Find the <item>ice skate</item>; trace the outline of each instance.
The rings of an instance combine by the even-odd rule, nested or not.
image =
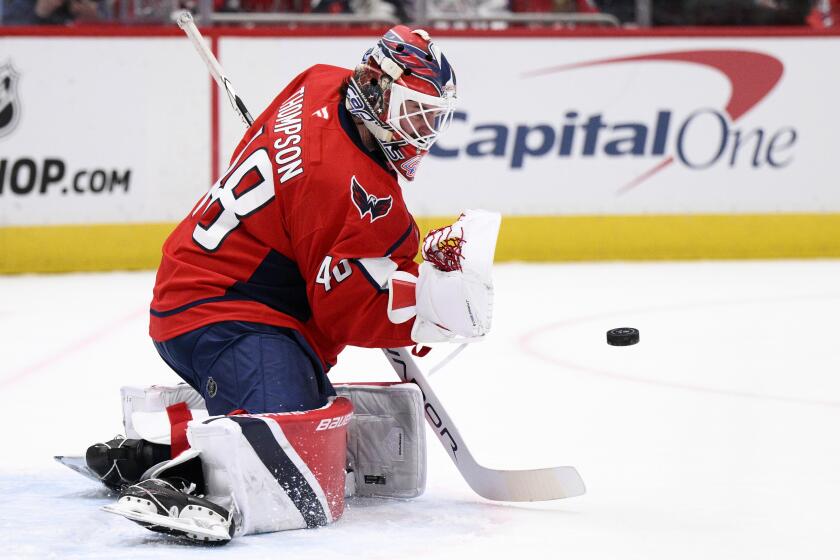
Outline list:
[[[190,488],[179,489],[167,480],[157,479],[148,479],[125,488],[116,504],[102,507],[104,511],[120,515],[134,521],[147,529],[210,544],[225,544],[233,537],[235,526],[231,512],[201,497],[190,494]]]

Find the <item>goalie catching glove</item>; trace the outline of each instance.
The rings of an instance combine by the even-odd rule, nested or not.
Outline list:
[[[492,264],[501,217],[498,213],[479,210],[467,210],[453,225],[430,232],[424,240],[422,251],[424,262],[420,265],[418,277],[402,271],[395,272],[389,279],[389,294],[388,317],[395,324],[403,323],[416,316],[411,335],[414,342],[421,343],[475,341],[486,335],[491,329],[493,301]]]

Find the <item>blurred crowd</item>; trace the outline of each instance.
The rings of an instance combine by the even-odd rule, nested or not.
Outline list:
[[[613,23],[622,25],[691,26],[807,25],[813,27],[840,27],[840,0],[649,0],[641,2],[637,0],[154,0],[0,0],[0,23],[7,25],[55,25],[116,22],[121,23],[165,22],[175,10],[186,8],[198,12],[220,14],[353,14],[373,19],[380,18],[409,22],[459,18],[508,19],[526,14],[534,14],[528,25],[539,24],[540,14],[549,14],[552,22],[562,22],[565,13],[570,24],[578,25]],[[575,17],[586,13],[590,19]]]

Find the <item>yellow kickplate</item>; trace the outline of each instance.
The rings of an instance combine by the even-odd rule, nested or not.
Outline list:
[[[566,261],[723,259],[816,258],[840,257],[840,214],[762,214],[758,215],[661,215],[639,216],[507,216],[503,218],[496,253],[496,261],[561,262]],[[174,229],[176,223],[143,223],[139,224],[115,224],[0,228],[0,273],[95,271],[127,269],[155,269],[160,261],[160,248],[167,235]],[[417,218],[422,236],[430,229],[450,224],[457,216]]]

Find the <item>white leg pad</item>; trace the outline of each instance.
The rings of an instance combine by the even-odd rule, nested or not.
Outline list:
[[[355,484],[348,485],[353,491],[353,496],[372,497],[413,498],[421,495],[425,491],[427,463],[422,391],[414,383],[396,383],[392,384],[340,384],[335,386],[338,395],[349,399],[353,402],[354,415],[348,431],[349,437],[347,452],[348,470],[352,470]]]
[[[170,424],[166,408],[176,403],[185,402],[190,410],[193,419],[203,419],[208,417],[205,401],[201,395],[188,385],[183,384],[172,386],[155,385],[147,387],[125,386],[121,388],[121,397],[123,413],[123,422],[127,439],[144,439],[155,443],[170,444]]]
[[[189,423],[187,435],[191,448],[200,453],[207,490],[207,499],[235,513],[239,534],[251,534],[320,526],[332,523],[342,515],[344,503],[347,427],[352,417],[352,406],[346,399],[338,398],[323,408],[306,412],[215,417]]]

